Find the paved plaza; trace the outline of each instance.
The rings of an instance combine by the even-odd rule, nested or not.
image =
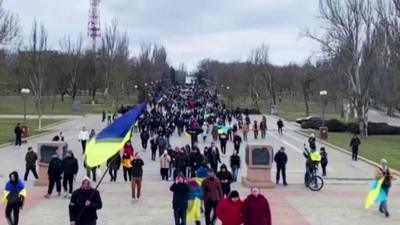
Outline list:
[[[374,167],[362,161],[352,162],[349,155],[327,147],[329,161],[326,184],[320,192],[313,192],[304,187],[303,181],[305,160],[302,155],[303,143],[307,143],[307,138],[295,132],[298,128],[293,124],[286,123],[283,137],[279,136],[276,130],[276,117],[268,117],[268,130],[266,140],[253,141],[253,134],[249,133],[249,142],[271,144],[276,151],[280,146],[285,146],[288,155],[287,176],[289,186],[278,185],[275,189],[265,189],[261,191],[270,201],[274,225],[345,225],[349,224],[375,225],[379,224],[396,225],[400,224],[400,200],[399,181],[395,182],[391,191],[389,201],[390,218],[385,218],[378,212],[377,205],[368,210],[363,209],[364,201],[369,189]],[[103,204],[103,209],[99,211],[98,225],[126,225],[130,224],[169,225],[174,224],[171,205],[172,195],[169,190],[170,182],[162,182],[159,173],[159,161],[150,161],[150,150],[143,152],[139,145],[139,134],[135,133],[133,137],[133,143],[136,151],[140,151],[145,163],[144,172],[143,194],[139,202],[131,204],[130,195],[130,184],[123,182],[121,169],[116,183],[110,183],[108,174],[100,188]],[[38,142],[50,140],[57,132],[62,131],[70,149],[73,150],[80,163],[80,167],[77,187],[84,174],[80,144],[77,139],[79,131],[83,125],[90,129],[94,128],[98,132],[105,127],[105,123],[101,123],[99,115],[91,115],[83,117],[74,117],[65,122],[51,128],[51,133],[32,139],[20,148],[12,146],[6,146],[0,149],[0,182],[3,186],[8,179],[8,174],[13,170],[17,170],[22,177],[24,170],[24,157],[28,146],[36,147]],[[48,187],[34,187],[32,175],[27,183],[28,195],[25,207],[21,214],[20,225],[42,225],[69,224],[68,211],[68,200],[53,196],[50,200],[43,198]],[[171,139],[172,146],[183,146],[190,143],[189,137],[175,135]],[[240,182],[232,184],[232,189],[238,189],[242,198],[248,194],[248,190]],[[245,176],[244,152],[245,144],[242,144],[240,154],[242,159],[243,167],[240,171],[241,176]],[[211,143],[211,136],[206,143],[200,143],[200,150]],[[227,154],[232,154],[233,144],[228,143]],[[3,215],[0,219],[0,225],[7,224]],[[229,157],[225,156],[221,159],[228,164]],[[275,176],[274,168],[271,176]],[[4,204],[0,210],[4,212]],[[103,164],[102,171],[106,170]]]

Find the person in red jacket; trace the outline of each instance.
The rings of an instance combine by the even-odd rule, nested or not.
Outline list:
[[[134,151],[133,147],[130,141],[129,141],[124,145],[123,149],[125,154],[126,152],[131,159],[133,157],[135,152]]]
[[[233,191],[229,194],[228,198],[223,199],[218,205],[216,211],[217,217],[222,221],[222,225],[238,225],[242,224],[240,215],[243,202],[240,199],[239,194],[237,191]]]
[[[260,189],[257,187],[252,187],[251,190],[251,194],[247,197],[243,203],[241,210],[241,215],[242,221],[244,225],[270,225],[272,224],[271,217],[271,213],[269,203],[267,199],[262,195],[260,193]]]

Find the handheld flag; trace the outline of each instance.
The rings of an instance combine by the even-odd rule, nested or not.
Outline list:
[[[383,201],[386,199],[386,195],[384,191],[383,191],[381,187],[384,180],[384,178],[380,178],[382,179],[375,179],[373,183],[370,191],[366,199],[365,204],[365,208],[368,209],[375,203],[378,203]]]
[[[96,137],[91,139],[88,144],[86,148],[86,165],[90,167],[94,167],[99,165],[105,162],[117,152],[122,149],[125,143],[130,140],[131,136],[132,128],[134,124],[138,119],[145,109],[146,103],[141,103],[143,104],[138,105],[117,119],[112,124],[101,131]]]

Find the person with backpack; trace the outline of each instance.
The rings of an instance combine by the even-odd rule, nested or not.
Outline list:
[[[122,159],[122,164],[124,181],[127,182],[129,180],[130,182],[132,178],[131,175],[132,161],[131,163],[132,158],[127,152],[123,152]]]
[[[49,182],[48,191],[46,195],[45,194],[45,198],[50,198],[51,195],[55,185],[56,185],[56,190],[58,194],[58,196],[61,196],[61,181],[62,177],[61,176],[63,173],[63,163],[61,159],[60,160],[58,154],[54,154],[49,164],[48,171],[48,176]]]
[[[26,191],[24,183],[20,180],[17,172],[15,171],[14,171],[9,174],[9,180],[6,184],[4,190],[3,200],[6,204],[5,212],[6,218],[9,224],[12,225],[18,225],[19,221],[19,212],[23,207],[26,196]]]

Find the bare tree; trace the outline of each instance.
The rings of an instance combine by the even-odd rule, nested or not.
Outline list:
[[[83,39],[81,35],[79,35],[74,43],[69,36],[64,38],[60,40],[60,44],[61,50],[64,55],[63,59],[63,65],[61,65],[62,73],[66,75],[60,82],[64,82],[68,84],[63,86],[67,89],[63,90],[61,88],[60,92],[62,101],[63,101],[65,93],[69,93],[73,100],[75,100],[77,94],[78,88],[80,71],[79,68],[82,58],[82,53],[83,55],[82,49]]]
[[[36,102],[36,106],[38,117],[38,129],[41,130],[42,114],[42,102],[45,80],[45,76],[48,59],[49,52],[47,52],[47,34],[44,26],[42,25],[38,26],[36,20],[33,24],[32,31],[29,44],[24,51],[20,51],[21,61],[22,66],[24,74],[29,82],[32,91],[35,97]]]
[[[3,1],[4,0],[0,0],[0,46],[9,42],[17,36],[19,32],[18,19],[18,17],[6,10],[2,7]]]
[[[367,62],[372,53],[371,49],[372,37],[374,30],[374,17],[373,4],[372,0],[319,0],[319,15],[321,20],[325,25],[325,36],[319,37],[307,31],[305,35],[317,41],[322,45],[322,49],[328,58],[333,58],[338,55],[344,56],[345,60],[346,76],[348,80],[350,92],[352,97],[352,102],[356,109],[358,116],[359,125],[362,136],[367,136],[368,130],[368,114],[370,98],[369,92],[373,81]]]

